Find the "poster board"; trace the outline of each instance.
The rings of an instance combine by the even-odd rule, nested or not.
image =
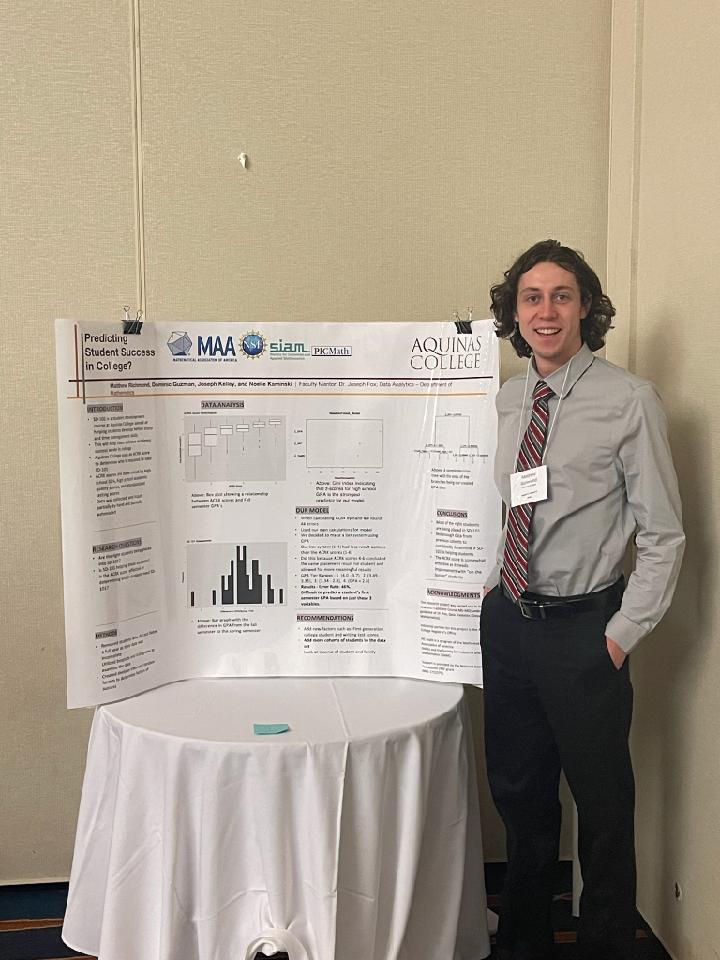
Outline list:
[[[140,335],[124,334],[120,324],[57,320],[56,333],[68,690],[69,707],[97,704],[129,696],[167,682],[191,677],[293,675],[384,675],[481,683],[478,619],[483,587],[500,535],[500,502],[493,481],[499,359],[492,321],[474,321],[471,334],[458,334],[453,323],[267,323],[254,328],[238,323],[145,323]]]

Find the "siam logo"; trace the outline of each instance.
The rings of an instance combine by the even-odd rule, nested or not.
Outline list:
[[[243,353],[246,358],[255,359],[264,353],[266,346],[265,338],[261,334],[256,331],[250,331],[244,336],[241,344]]]
[[[276,341],[272,341],[269,346],[271,358],[277,359],[280,358],[302,358],[310,354],[304,342],[298,341],[285,341],[281,338]]]
[[[186,331],[173,331],[168,339],[167,344],[169,350],[173,356],[177,356],[184,357],[189,355],[192,346],[192,342]]]

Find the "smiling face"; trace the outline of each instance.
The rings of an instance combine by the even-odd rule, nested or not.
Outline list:
[[[520,333],[532,350],[538,374],[544,378],[566,363],[582,346],[581,321],[587,314],[589,305],[583,303],[577,280],[573,273],[552,262],[541,262],[519,277],[517,292],[516,315]]]

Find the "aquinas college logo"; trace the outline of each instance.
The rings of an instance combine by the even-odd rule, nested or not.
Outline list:
[[[261,334],[256,331],[250,331],[242,338],[242,351],[246,358],[255,359],[262,355],[265,351],[266,345],[265,339]]]
[[[415,339],[411,348],[410,365],[414,370],[432,371],[437,370],[463,370],[480,368],[483,364],[483,341],[481,335],[459,334],[448,336],[429,336]]]

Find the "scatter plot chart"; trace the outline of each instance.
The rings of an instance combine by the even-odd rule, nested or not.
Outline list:
[[[249,604],[268,606],[287,604],[287,544],[283,542],[238,544],[213,542],[187,545],[187,561],[188,607],[193,608],[224,608],[242,606]]]
[[[350,420],[344,419],[307,419],[306,424],[306,462],[308,468],[359,469],[379,469],[383,467],[383,419],[356,419]]]
[[[189,482],[206,482],[252,480],[265,481],[284,480],[286,476],[286,417],[277,415],[239,416],[198,416],[185,416],[184,430],[185,479]]]

